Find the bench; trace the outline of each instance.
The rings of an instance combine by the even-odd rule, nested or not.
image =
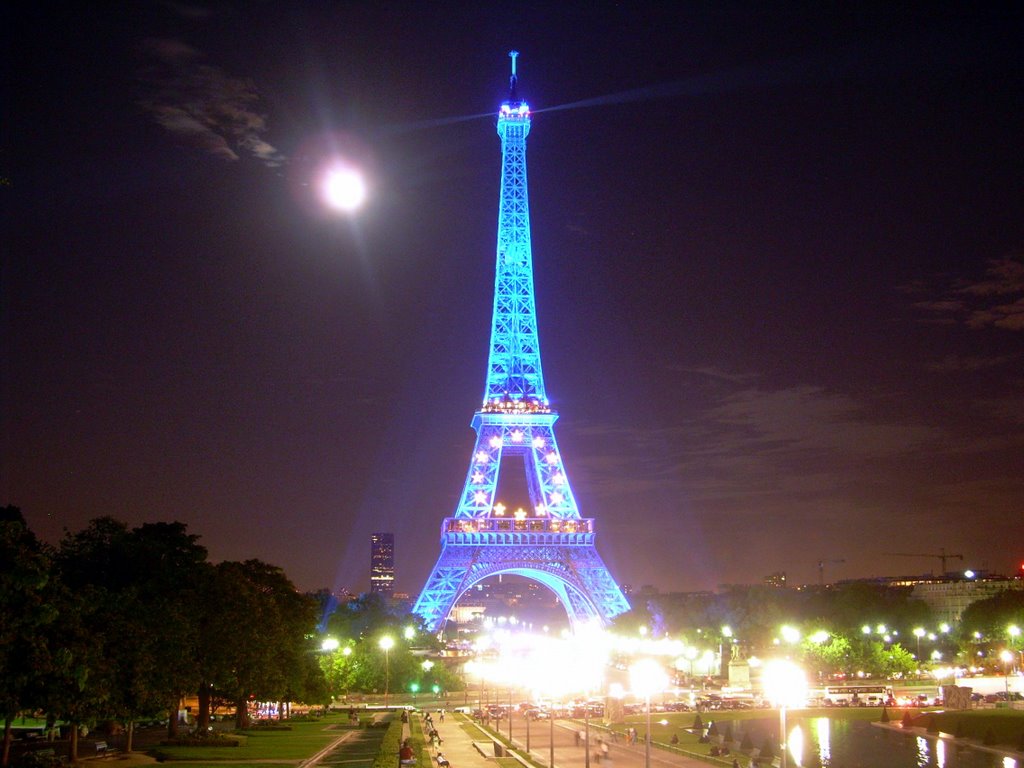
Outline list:
[[[115,748],[109,748],[107,741],[97,741],[95,744],[95,753],[97,756],[104,757],[115,755],[120,751]]]

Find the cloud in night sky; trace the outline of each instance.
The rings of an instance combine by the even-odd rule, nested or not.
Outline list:
[[[975,280],[956,280],[945,291],[946,295],[939,299],[915,302],[914,307],[930,312],[929,322],[948,323],[961,322],[974,329],[993,327],[1014,331],[1024,331],[1024,258],[1017,256],[989,260],[984,276]]]
[[[620,453],[588,455],[584,467],[591,485],[608,493],[640,494],[665,487],[666,481],[691,500],[717,501],[779,496],[832,497],[837,491],[837,475],[854,484],[866,465],[912,456],[941,443],[942,431],[928,425],[891,421],[871,414],[871,406],[850,396],[807,385],[771,390],[745,384],[722,393],[694,420],[658,429],[588,427],[582,431],[590,438],[603,431],[610,434],[594,444],[614,446],[633,445],[639,455],[659,457],[659,461],[646,461],[639,467],[624,468]],[[717,376],[718,380],[736,384],[749,380],[750,376]]]
[[[266,117],[254,110],[260,98],[254,84],[249,80],[228,75],[216,67],[201,63],[202,53],[177,39],[149,39],[142,45],[151,62],[141,76],[152,91],[139,102],[161,126],[182,140],[222,159],[237,162],[240,151],[247,153],[271,168],[285,163],[285,157],[261,136],[267,131]]]
[[[1012,354],[993,356],[964,356],[951,354],[944,357],[941,361],[928,365],[929,370],[940,373],[965,372],[975,372],[1002,366],[1020,358],[1019,354]]]

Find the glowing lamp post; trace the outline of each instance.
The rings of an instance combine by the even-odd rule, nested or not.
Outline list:
[[[379,641],[379,647],[384,651],[385,657],[385,678],[384,701],[385,710],[388,708],[389,678],[389,652],[394,646],[395,640],[390,636],[383,636]]]
[[[552,698],[550,703],[549,720],[549,768],[555,768],[554,757],[554,702]]]
[[[772,703],[779,707],[780,719],[780,768],[787,768],[787,741],[786,708],[803,705],[806,700],[807,685],[803,670],[791,662],[783,660],[772,660],[765,665],[762,678],[765,694]]]
[[[331,652],[337,650],[340,646],[340,642],[336,638],[332,638],[328,637],[323,640],[321,646],[321,650],[325,652]]]
[[[667,677],[660,663],[652,659],[640,659],[630,669],[630,679],[634,693],[644,697],[646,706],[645,763],[645,768],[650,768],[651,736],[651,696],[655,693],[664,690],[668,682]]]
[[[1006,696],[1006,700],[1009,704],[1010,699],[1009,692],[1009,678],[1010,666],[1014,658],[1014,654],[1008,650],[1004,649],[1000,654],[1000,658],[1004,665],[1004,685]]]

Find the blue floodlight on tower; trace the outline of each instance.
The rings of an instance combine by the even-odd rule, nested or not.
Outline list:
[[[442,521],[441,554],[413,609],[434,633],[440,631],[457,599],[476,582],[501,572],[522,575],[548,586],[561,599],[573,627],[595,621],[603,623],[630,608],[596,550],[594,519],[581,519],[552,429],[558,415],[549,406],[543,381],[535,307],[526,166],[526,140],[531,124],[529,105],[517,97],[516,52],[511,51],[512,67],[509,99],[498,109],[497,128],[503,149],[498,225],[496,272],[491,337],[484,401],[471,422],[477,437],[463,491],[454,516]],[[502,457],[522,455],[532,510],[509,511],[495,498]]]

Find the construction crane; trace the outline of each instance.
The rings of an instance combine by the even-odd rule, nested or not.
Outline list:
[[[845,559],[819,559],[817,563],[819,576],[819,586],[824,585],[824,568],[825,564],[833,564],[846,563]]]
[[[963,554],[947,554],[943,547],[938,554],[928,553],[882,553],[887,556],[900,556],[911,557],[934,558],[940,559],[942,568],[941,576],[945,576],[948,572],[946,566],[947,560],[955,558],[963,561]]]

